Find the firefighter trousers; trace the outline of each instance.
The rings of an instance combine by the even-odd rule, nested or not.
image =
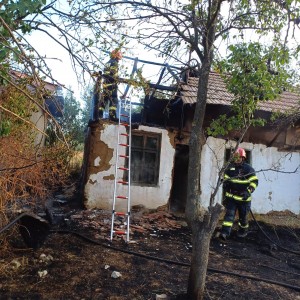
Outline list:
[[[226,198],[224,202],[226,203],[225,206],[226,210],[224,218],[222,225],[222,228],[221,233],[222,233],[228,236],[230,235],[231,231],[235,218],[236,212],[238,212],[238,216],[239,218],[238,220],[239,230],[247,230],[249,226],[248,223],[248,217],[251,206],[251,201],[248,202],[244,201],[238,201],[231,198]]]

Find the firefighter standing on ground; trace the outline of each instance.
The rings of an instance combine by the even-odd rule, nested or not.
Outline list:
[[[258,185],[258,179],[253,168],[245,162],[246,156],[246,151],[242,148],[238,148],[234,154],[233,159],[233,163],[229,165],[227,170],[225,171],[224,180],[224,184],[225,198],[224,203],[226,210],[220,235],[220,239],[226,240],[230,235],[232,227],[234,222],[236,211],[238,211],[239,217],[238,223],[239,227],[238,234],[237,232],[238,237],[246,237],[249,225],[248,222],[248,216],[251,205],[251,195]]]
[[[116,113],[118,102],[118,74],[119,62],[122,58],[122,54],[120,50],[116,49],[111,52],[110,58],[104,71],[103,78],[104,76],[103,89],[103,100],[100,105],[99,110],[99,114],[101,118],[105,109],[107,102],[109,106],[109,119],[115,121],[117,120]]]

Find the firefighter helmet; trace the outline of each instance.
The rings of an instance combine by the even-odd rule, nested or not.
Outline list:
[[[246,159],[246,151],[242,148],[239,147],[235,152],[235,154],[238,154],[240,158],[241,157],[245,159]]]
[[[118,49],[116,49],[112,51],[111,54],[111,58],[117,59],[120,60],[122,59],[122,54],[120,50]]]

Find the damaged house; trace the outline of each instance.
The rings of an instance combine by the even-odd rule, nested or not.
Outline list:
[[[38,81],[32,81],[32,78],[28,75],[19,71],[11,70],[10,73],[10,79],[12,83],[25,83],[26,87],[24,93],[30,96],[36,94],[40,102],[34,105],[31,116],[29,120],[33,126],[37,129],[34,133],[35,137],[35,145],[44,145],[45,139],[45,135],[42,133],[46,131],[47,126],[52,118],[56,119],[62,117],[63,113],[64,103],[64,99],[62,90],[62,86],[44,80]],[[0,95],[1,97],[1,92],[5,91],[5,87],[0,87]],[[0,115],[0,122],[1,120],[1,113]]]
[[[182,80],[177,78],[177,86],[160,86],[160,78],[157,83],[150,85],[151,91],[145,97],[142,108],[139,114],[132,114],[132,122],[137,122],[138,126],[132,127],[131,134],[131,161],[130,166],[131,176],[130,191],[131,205],[142,205],[152,210],[163,205],[174,211],[184,211],[187,193],[187,178],[189,147],[189,140],[196,101],[198,78],[191,75]],[[241,143],[247,154],[247,159],[252,165],[256,171],[260,181],[259,185],[253,196],[252,209],[254,213],[267,213],[271,211],[281,211],[288,210],[296,214],[300,214],[300,120],[293,124],[273,125],[270,120],[273,111],[287,112],[293,109],[299,109],[299,95],[285,91],[281,94],[280,99],[271,102],[261,103],[256,114],[268,121],[266,126],[262,127],[249,128]],[[118,145],[118,137],[122,136],[126,139],[126,126],[104,119],[100,119],[89,123],[87,132],[84,159],[82,189],[85,208],[111,209],[113,200],[116,158]],[[202,153],[201,172],[201,183],[203,199],[207,199],[207,206],[217,180],[217,173],[229,156],[230,152],[239,136],[237,132],[232,132],[228,135],[216,138],[208,136]],[[209,126],[211,121],[222,114],[230,114],[230,104],[233,97],[227,90],[224,82],[219,74],[211,71],[209,80],[208,97],[205,115],[205,127]],[[169,90],[178,91],[172,100],[158,97],[157,90]],[[216,200],[221,203],[223,195],[221,188],[217,195]],[[122,153],[126,156],[127,147],[123,147]],[[123,179],[128,180],[125,173]],[[168,69],[166,64],[163,70]]]

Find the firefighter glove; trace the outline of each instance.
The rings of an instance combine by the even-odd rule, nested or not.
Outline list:
[[[244,201],[246,201],[251,195],[251,193],[247,190],[243,192],[242,196]]]

